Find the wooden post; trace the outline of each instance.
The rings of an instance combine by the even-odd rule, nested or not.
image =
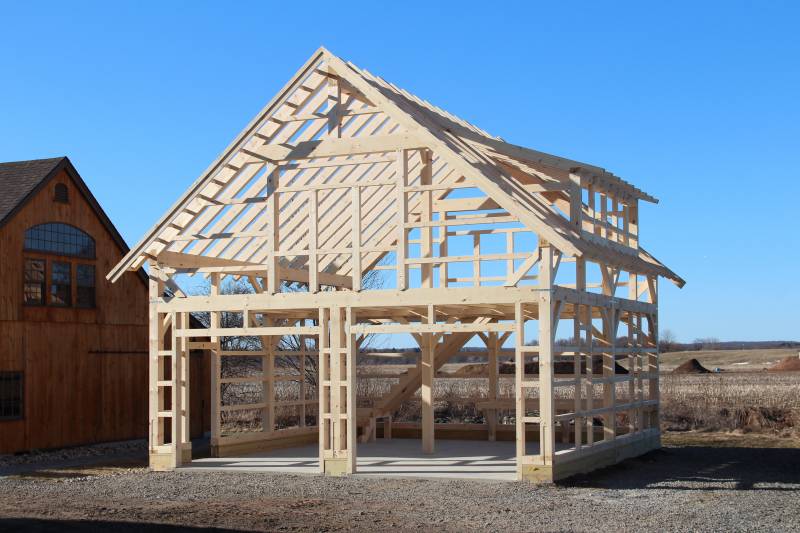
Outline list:
[[[319,418],[318,422],[319,432],[319,456],[320,472],[325,473],[326,460],[332,457],[332,423],[331,398],[331,380],[330,363],[331,357],[329,337],[330,308],[321,307],[319,313],[318,355],[319,353],[318,370]]]
[[[350,326],[355,319],[351,309],[335,306],[330,308],[324,319],[327,324],[327,332],[321,328],[321,340],[327,336],[329,345],[326,349],[329,353],[329,368],[324,369],[330,376],[327,396],[330,400],[320,400],[321,410],[329,411],[328,417],[330,433],[326,432],[324,427],[320,426],[321,462],[321,470],[328,475],[340,475],[356,473],[356,447],[357,417],[356,392],[356,370],[357,342],[356,335],[350,332]],[[322,394],[326,393],[323,380]]]
[[[149,264],[149,402],[149,465],[152,470],[170,470],[175,467],[175,459],[168,446],[165,442],[165,419],[166,389],[173,385],[165,380],[165,372],[166,358],[161,355],[165,353],[163,314],[158,313],[157,306],[158,299],[163,295],[164,283],[161,278],[160,268],[156,262],[151,260]]]
[[[422,335],[421,360],[421,400],[422,422],[422,451],[426,454],[430,454],[434,453],[434,430],[435,426],[433,394],[435,353],[436,343],[435,335],[431,333],[426,333]],[[429,304],[428,311],[427,324],[433,324],[436,322],[435,315],[435,310],[433,306]]]
[[[356,322],[357,317],[355,312],[352,308],[348,307],[345,314],[346,321],[343,325],[342,332],[346,340],[345,364],[346,368],[346,426],[347,436],[346,441],[347,463],[346,473],[353,474],[357,471],[357,363],[358,349],[357,334],[351,333],[350,329]]]
[[[408,287],[408,266],[407,262],[408,252],[408,232],[406,227],[408,207],[408,199],[405,189],[407,185],[408,163],[407,150],[396,150],[396,156],[397,160],[396,181],[396,204],[398,212],[397,221],[397,239],[396,250],[397,272],[397,288],[402,291]]]
[[[352,290],[357,291],[361,291],[362,275],[361,233],[361,190],[359,185],[354,185],[351,190],[351,198],[352,210],[351,214],[352,220]]]
[[[309,214],[308,216],[309,224],[308,242],[309,250],[308,268],[309,270],[309,292],[314,293],[319,291],[318,275],[319,269],[319,264],[317,251],[318,247],[318,236],[319,232],[318,227],[318,205],[319,201],[317,189],[308,191]]]
[[[183,412],[183,396],[181,392],[181,380],[183,372],[183,360],[180,354],[178,345],[180,341],[178,334],[179,313],[171,312],[171,343],[170,347],[171,371],[172,384],[171,389],[171,402],[172,406],[171,427],[171,451],[174,465],[179,467],[182,463],[183,425],[181,419]]]
[[[191,419],[190,370],[190,353],[187,347],[187,338],[182,337],[177,339],[178,341],[176,355],[180,359],[179,390],[181,410],[179,419],[181,428],[180,455],[180,464],[190,463],[192,459],[192,449],[190,423]],[[189,313],[176,313],[174,328],[178,331],[189,326]]]
[[[526,411],[526,402],[523,384],[525,375],[524,326],[523,305],[518,301],[515,305],[515,403],[516,449],[516,459],[517,479],[522,480],[525,476],[525,467],[523,463],[526,456],[526,427],[525,423]]]
[[[554,335],[553,326],[554,322],[552,290],[553,284],[553,251],[549,244],[541,246],[541,257],[539,275],[540,290],[539,295],[539,367],[540,419],[541,436],[540,443],[540,455],[545,465],[552,465],[555,452],[554,421],[555,412],[553,392],[553,343]]]
[[[431,185],[432,173],[432,169],[431,154],[430,150],[424,149],[419,151],[422,165],[420,179],[420,185]],[[420,255],[423,258],[432,258],[433,226],[428,226],[420,229],[421,240]],[[432,219],[432,191],[426,191],[421,193],[421,216],[420,221],[429,223]],[[421,269],[421,285],[424,289],[433,287],[433,265],[429,263],[424,263],[420,265]]]
[[[210,441],[212,456],[216,456],[216,449],[219,444],[219,440],[221,437],[221,389],[220,391],[221,367],[220,342],[218,336],[211,336],[209,340],[211,345],[210,357],[211,367],[210,371],[211,435]],[[211,274],[210,291],[211,298],[219,296],[220,275],[216,273]],[[213,310],[210,314],[210,327],[215,329],[220,327],[220,313]]]
[[[492,401],[496,401],[498,397],[498,354],[500,347],[499,336],[497,332],[489,332],[487,345],[488,357],[488,398]],[[497,419],[497,409],[493,407],[492,409],[487,409],[485,413],[488,429],[488,441],[496,441]]]
[[[605,339],[606,345],[602,355],[604,381],[603,386],[603,406],[606,410],[603,416],[604,422],[604,440],[614,440],[616,436],[616,383],[613,379],[615,375],[616,354],[617,311],[613,304],[609,307],[602,308],[603,335]]]
[[[269,222],[267,240],[268,250],[267,273],[267,290],[271,295],[279,292],[280,288],[279,257],[276,253],[280,247],[280,218],[279,213],[280,209],[279,196],[277,189],[279,185],[279,175],[277,166],[270,174],[268,180],[267,214]]]

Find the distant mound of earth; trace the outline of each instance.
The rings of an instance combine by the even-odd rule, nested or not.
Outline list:
[[[711,371],[706,368],[696,359],[692,358],[674,369],[671,373],[680,374],[700,374],[711,373]]]
[[[554,374],[574,374],[574,363],[570,362],[556,362],[554,365]],[[603,375],[603,361],[599,358],[594,358],[592,366],[592,373],[595,375]],[[500,374],[515,374],[515,367],[514,363],[505,363],[500,366]],[[524,373],[534,375],[539,373],[538,363],[526,363]],[[628,374],[628,370],[616,363],[615,364],[615,373],[618,375]],[[586,373],[586,365],[584,361],[581,366],[581,372]]]
[[[800,357],[794,356],[789,356],[782,360],[769,367],[767,370],[773,372],[783,372],[800,371]]]

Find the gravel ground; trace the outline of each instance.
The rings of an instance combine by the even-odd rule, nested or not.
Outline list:
[[[50,462],[33,469],[0,464],[0,530],[69,531],[197,531],[207,529],[238,531],[347,530],[370,531],[379,529],[456,531],[471,530],[536,531],[800,531],[800,448],[742,447],[726,438],[724,447],[688,445],[685,438],[675,445],[560,485],[540,486],[519,483],[448,480],[341,478],[273,474],[194,472],[151,473],[141,466],[144,460],[121,451],[117,459],[87,461],[84,467]]]

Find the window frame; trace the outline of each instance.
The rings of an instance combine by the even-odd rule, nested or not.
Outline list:
[[[97,289],[97,269],[95,264],[77,262],[74,263],[75,279],[75,290],[74,307],[80,309],[96,309]],[[90,268],[92,269],[92,286],[83,286],[80,284],[78,271],[81,267]],[[80,300],[80,288],[92,288],[92,296],[91,305],[81,305]]]
[[[23,420],[25,417],[25,373],[22,371],[8,371],[4,370],[0,372],[0,382],[8,375],[17,377],[19,381],[18,388],[19,393],[18,404],[18,414],[14,415],[3,415],[2,408],[4,404],[4,398],[0,395],[0,421],[4,421]]]
[[[48,299],[48,305],[52,307],[60,307],[64,308],[73,307],[73,297],[72,293],[74,285],[72,281],[73,275],[72,261],[52,260],[50,266],[50,289]],[[60,283],[55,283],[53,277],[55,273],[55,264],[66,265],[67,267],[67,283],[68,288],[66,296],[66,303],[62,304],[53,302],[55,294],[52,290],[66,284]]]
[[[23,258],[23,273],[22,288],[23,304],[27,307],[45,307],[48,303],[48,296],[47,287],[48,271],[47,260],[44,258],[25,256]],[[27,263],[37,261],[43,263],[44,267],[42,272],[43,276],[41,283],[41,300],[37,303],[33,303],[26,300],[26,285],[37,283],[27,280],[27,274],[28,272]]]
[[[78,227],[64,222],[52,221],[35,224],[25,229],[23,236],[23,251],[38,254],[43,254],[61,257],[74,258],[86,261],[97,260],[96,241],[92,235]],[[86,236],[89,240],[91,244],[91,255],[87,255],[64,253],[62,251],[45,249],[32,247],[28,247],[27,242],[29,239],[28,232],[40,227],[50,225],[62,225],[72,229]],[[34,236],[30,236],[32,241]]]

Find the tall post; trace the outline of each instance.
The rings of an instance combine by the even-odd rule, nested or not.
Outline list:
[[[329,309],[323,318],[328,328],[321,328],[320,339],[324,343],[327,337],[328,347],[320,347],[320,354],[323,358],[325,351],[329,353],[328,364],[324,363],[325,368],[320,368],[329,375],[329,380],[321,381],[321,394],[320,407],[323,422],[320,426],[321,471],[329,475],[340,475],[356,473],[356,442],[357,420],[356,389],[356,367],[357,345],[355,335],[350,333],[350,326],[355,319],[352,310],[334,306]]]
[[[402,290],[408,288],[408,266],[407,262],[408,252],[408,232],[406,226],[408,210],[408,200],[406,192],[408,168],[407,150],[396,150],[396,204],[398,212],[397,215],[397,238],[396,251],[397,273],[397,289]]]
[[[319,431],[319,456],[320,472],[325,473],[326,460],[332,456],[332,437],[331,386],[330,361],[331,357],[329,335],[330,308],[319,308],[319,331],[317,344],[318,352],[318,369],[319,419],[318,423]]]
[[[348,307],[345,314],[346,321],[342,330],[346,340],[346,352],[345,356],[346,376],[346,428],[347,436],[346,440],[347,456],[347,462],[346,473],[351,474],[355,473],[357,468],[357,364],[358,348],[357,335],[351,332],[351,328],[356,322],[356,313],[352,308]]]
[[[149,372],[149,467],[154,470],[171,470],[174,466],[174,459],[170,453],[169,447],[165,443],[166,437],[164,417],[166,401],[166,389],[172,385],[165,380],[164,345],[164,336],[163,315],[157,312],[158,299],[163,295],[164,285],[160,273],[160,269],[157,263],[151,260],[149,264]]]
[[[183,430],[184,426],[183,422],[184,410],[182,389],[183,369],[183,358],[180,352],[181,339],[178,335],[180,327],[180,313],[170,312],[171,321],[171,341],[170,345],[171,357],[171,375],[172,379],[171,396],[172,413],[171,422],[171,449],[174,465],[178,466],[182,464],[184,436]]]
[[[523,463],[526,455],[526,426],[525,422],[526,414],[526,398],[523,385],[525,373],[524,330],[524,323],[523,308],[521,302],[515,303],[515,328],[514,332],[515,338],[515,401],[516,457],[517,479],[522,480],[525,474],[525,467]]]
[[[432,161],[430,149],[423,149],[419,151],[422,161],[422,165],[420,177],[420,184],[424,186],[432,184]],[[432,258],[433,226],[420,227],[421,246],[419,251],[422,258]],[[421,193],[421,222],[430,222],[432,218],[433,208],[432,198],[434,193],[429,190]],[[429,263],[423,263],[420,265],[421,271],[421,285],[424,289],[433,287],[433,264]]]
[[[212,456],[216,456],[216,452],[221,436],[221,393],[220,389],[221,369],[220,340],[218,336],[211,336],[209,340],[211,347],[210,357],[211,365],[210,373],[211,433],[211,437],[210,441]],[[213,299],[219,296],[220,275],[217,273],[211,273],[210,296]],[[220,324],[220,313],[217,311],[210,311],[210,328],[219,328]]]
[[[430,454],[434,453],[434,428],[435,428],[433,394],[435,346],[436,342],[435,335],[431,333],[422,333],[423,345],[421,348],[421,400],[422,422],[422,449],[423,453]],[[435,324],[435,311],[434,306],[428,305],[428,311],[427,324]]]
[[[539,356],[540,422],[540,454],[545,465],[552,465],[555,451],[554,422],[555,416],[553,390],[554,371],[553,358],[554,319],[552,290],[553,284],[553,251],[551,246],[546,243],[541,245],[541,255],[539,275],[539,282],[540,286],[538,307],[539,319]]]
[[[496,402],[498,390],[498,354],[500,347],[499,335],[495,332],[490,332],[487,337],[488,363],[488,397],[490,401]],[[491,409],[486,410],[486,415],[488,430],[488,441],[496,441],[497,417],[496,403]]]
[[[278,167],[275,167],[270,173],[268,179],[267,196],[267,204],[266,208],[269,222],[267,240],[268,251],[267,278],[267,289],[270,294],[274,294],[280,291],[279,281],[280,279],[279,266],[279,257],[277,253],[280,247],[280,231],[279,233],[280,219],[279,214],[280,208],[278,188],[279,184],[279,176]]]

